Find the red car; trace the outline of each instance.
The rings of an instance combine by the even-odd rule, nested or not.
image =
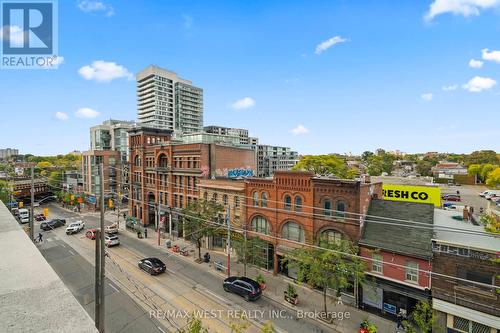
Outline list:
[[[443,195],[442,198],[443,200],[448,201],[454,201],[458,202],[461,201],[461,197],[458,195],[451,194],[447,195]]]
[[[92,240],[95,240],[96,239],[96,235],[97,229],[91,229],[87,230],[87,231],[85,235],[86,237]]]

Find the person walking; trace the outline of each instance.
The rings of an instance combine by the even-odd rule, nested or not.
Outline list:
[[[38,242],[42,242],[42,240],[43,236],[41,232],[39,232],[37,239]]]
[[[147,228],[145,228],[144,233],[146,239],[147,237]]]
[[[469,213],[467,205],[466,205],[463,210],[463,219],[464,221],[468,221],[469,219]]]

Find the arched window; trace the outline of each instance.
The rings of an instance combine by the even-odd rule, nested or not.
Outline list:
[[[208,192],[204,192],[204,195],[203,196],[205,201],[208,201]]]
[[[332,204],[330,199],[324,199],[323,204],[323,215],[326,216],[331,216],[332,214]]]
[[[330,229],[322,231],[320,237],[320,243],[333,244],[339,244],[342,238],[342,234],[334,230]]]
[[[301,212],[302,210],[302,198],[300,196],[296,196],[295,199],[295,211],[297,212]]]
[[[253,206],[258,207],[258,194],[257,192],[253,192]]]
[[[269,225],[266,219],[260,216],[257,216],[253,218],[251,223],[252,231],[253,231],[265,234],[269,234]]]
[[[161,154],[158,158],[158,167],[163,168],[167,168],[168,164],[168,159],[166,155],[165,154]]]
[[[263,192],[261,195],[261,207],[267,207],[268,196],[266,192]]]
[[[285,210],[291,210],[292,201],[290,195],[285,195],[284,200],[284,206]]]
[[[343,201],[337,201],[336,208],[336,216],[339,217],[345,217],[345,213],[346,205]]]
[[[212,198],[212,202],[216,203],[217,201],[217,193],[213,193]]]
[[[289,240],[300,242],[305,242],[304,230],[303,229],[300,225],[294,222],[290,221],[285,223],[282,229],[282,237]]]
[[[239,196],[235,196],[234,199],[234,206],[237,208],[241,207],[240,206],[240,200]]]
[[[139,155],[136,155],[134,159],[134,165],[138,167],[142,166],[141,165],[141,159]]]
[[[228,197],[225,193],[223,196],[223,205],[227,206],[228,202]]]

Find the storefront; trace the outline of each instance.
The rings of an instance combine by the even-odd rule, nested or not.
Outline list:
[[[421,289],[374,277],[368,277],[366,282],[361,284],[360,293],[360,303],[362,308],[370,312],[378,314],[389,319],[395,320],[398,313],[407,314],[411,313],[414,309],[419,300],[430,300],[430,291]]]

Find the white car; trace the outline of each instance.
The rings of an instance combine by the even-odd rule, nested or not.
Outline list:
[[[28,223],[30,220],[30,213],[28,209],[22,208],[18,210],[19,218],[20,222],[24,224],[24,223]]]
[[[118,232],[118,227],[116,223],[113,224],[105,227],[105,233],[109,235],[117,234]]]
[[[105,241],[105,246],[107,246],[107,247],[119,245],[120,243],[118,236],[114,235],[106,235],[105,238],[104,243]]]
[[[71,223],[66,229],[66,234],[73,234],[79,232],[79,231],[84,229],[85,225],[86,224],[82,221],[78,221]]]
[[[487,190],[485,191],[484,191],[480,193],[479,194],[480,197],[484,197],[492,192]]]

